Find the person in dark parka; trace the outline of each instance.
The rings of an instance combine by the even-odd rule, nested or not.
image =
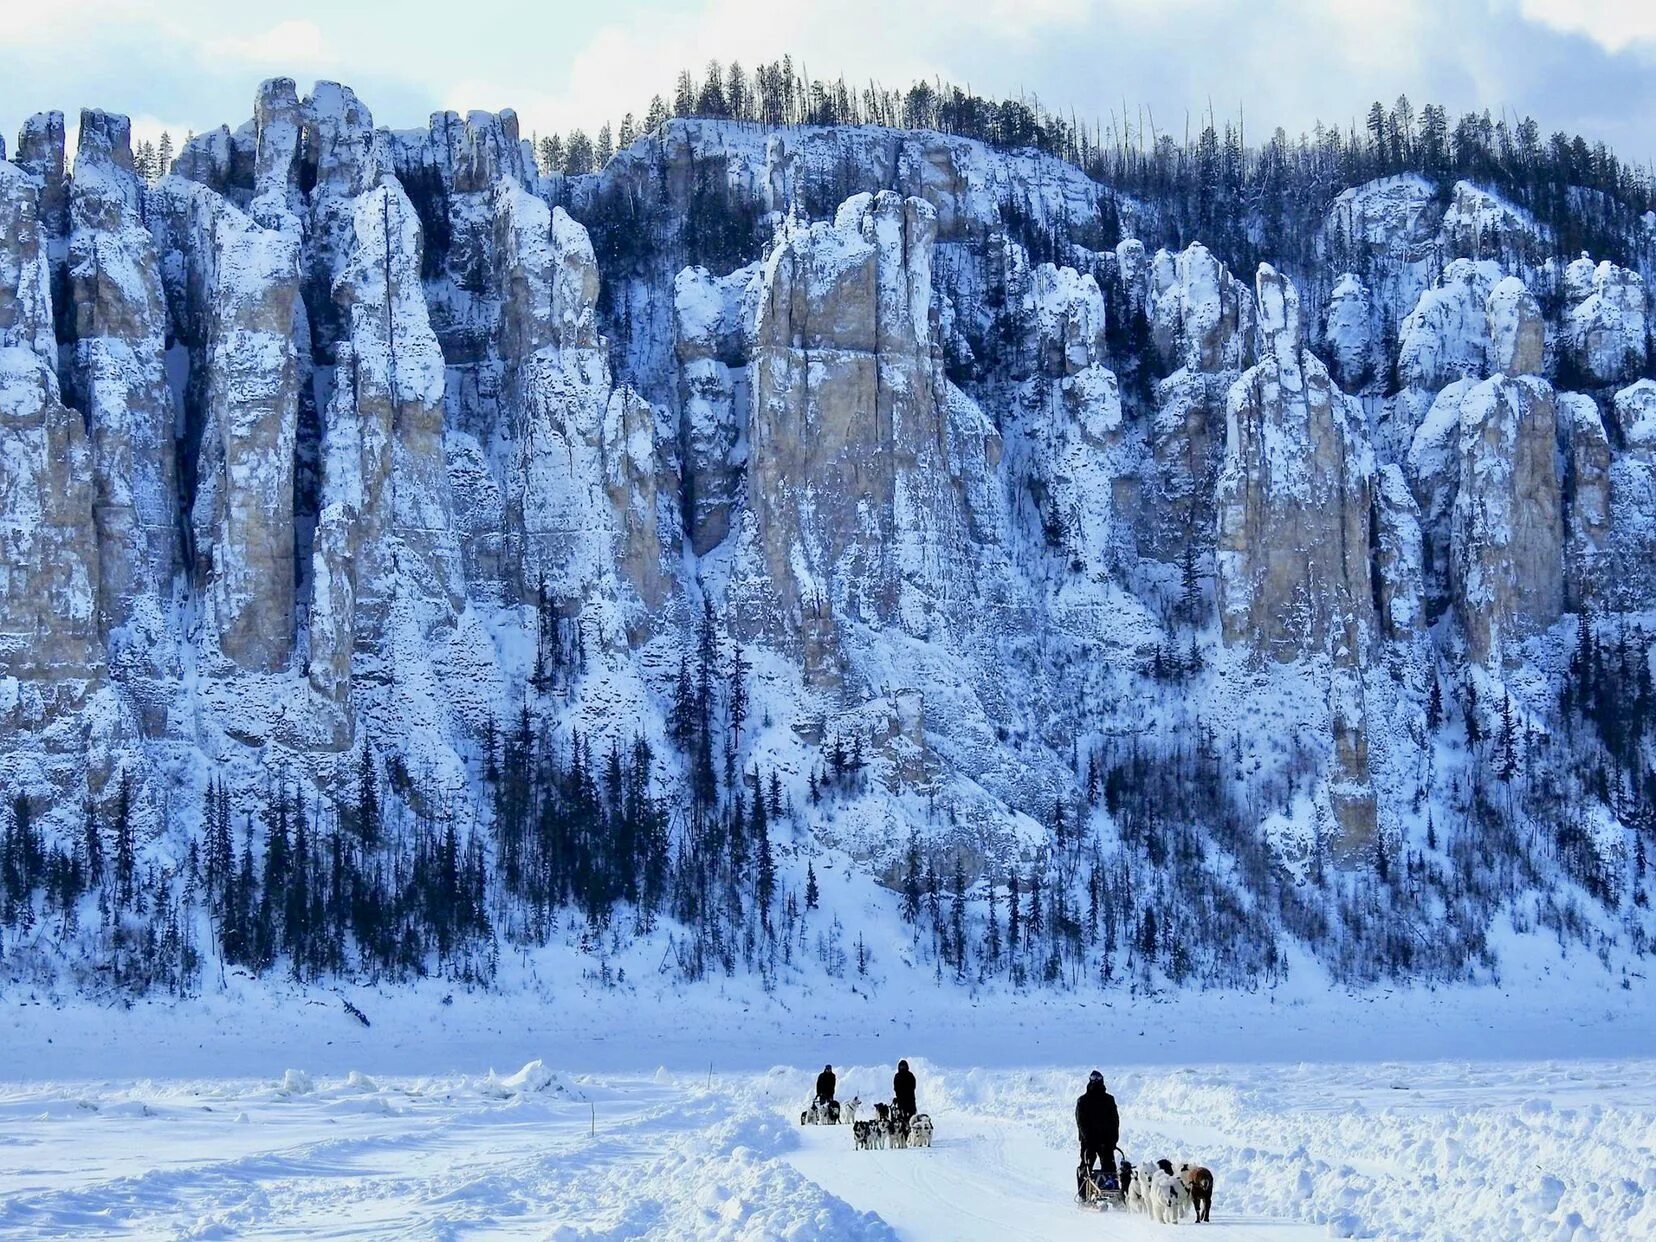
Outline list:
[[[818,1076],[816,1082],[816,1095],[819,1102],[825,1105],[834,1101],[837,1085],[837,1079],[830,1065],[825,1065],[824,1069]]]
[[[1107,1168],[1114,1168],[1114,1152],[1119,1139],[1119,1116],[1116,1102],[1108,1092],[1101,1072],[1095,1069],[1090,1075],[1085,1092],[1076,1100],[1075,1117],[1081,1150],[1081,1164],[1090,1171],[1096,1161]]]
[[[916,1094],[916,1080],[906,1060],[900,1060],[893,1079],[894,1109],[905,1118],[911,1118],[917,1113]]]

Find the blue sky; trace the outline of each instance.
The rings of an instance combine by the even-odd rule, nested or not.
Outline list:
[[[217,0],[5,0],[0,5],[0,129],[10,140],[24,115],[42,109],[99,106],[131,114],[140,134],[245,121],[257,82],[264,77],[331,78],[352,84],[382,125],[420,126],[433,109],[515,106],[527,131],[596,126],[669,93],[677,68],[736,58],[749,65],[790,51],[815,74],[900,85],[937,74],[990,93],[1034,92],[1049,104],[1088,118],[1148,106],[1160,128],[1176,132],[1211,107],[1223,117],[1244,108],[1251,137],[1279,124],[1295,134],[1318,118],[1347,123],[1378,97],[1534,114],[1546,131],[1560,128],[1607,140],[1627,159],[1656,158],[1656,4],[1646,0],[850,0],[590,0],[586,2],[306,0],[271,6],[232,6]]]

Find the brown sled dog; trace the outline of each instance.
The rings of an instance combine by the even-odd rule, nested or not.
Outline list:
[[[1210,1222],[1214,1180],[1211,1172],[1206,1167],[1183,1164],[1180,1168],[1179,1176],[1188,1189],[1195,1212],[1195,1222]]]

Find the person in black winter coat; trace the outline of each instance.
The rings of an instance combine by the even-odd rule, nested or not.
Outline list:
[[[823,1071],[818,1076],[816,1082],[816,1095],[819,1102],[823,1104],[827,1104],[834,1101],[837,1084],[837,1079],[830,1064],[825,1066]]]
[[[893,1079],[894,1109],[906,1118],[912,1117],[917,1113],[916,1096],[916,1080],[906,1060],[900,1060]]]
[[[1095,1069],[1090,1075],[1085,1092],[1077,1099],[1075,1117],[1081,1150],[1081,1165],[1090,1170],[1096,1161],[1107,1168],[1114,1168],[1114,1152],[1119,1139],[1119,1117],[1116,1102],[1108,1092],[1101,1072]]]

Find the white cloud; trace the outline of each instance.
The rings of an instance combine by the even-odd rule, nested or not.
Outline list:
[[[339,62],[317,24],[307,20],[287,20],[253,36],[227,36],[204,41],[203,48],[205,54],[216,59],[236,60],[254,66],[298,72],[329,67]]]
[[[150,13],[141,0],[53,0],[49,3],[20,3],[5,14],[4,37],[6,42],[20,46],[48,45],[84,37],[87,32],[113,22],[143,21]]]
[[[1612,53],[1620,52],[1635,44],[1656,43],[1656,5],[1647,0],[1521,0],[1520,10],[1526,18],[1562,32],[1585,35]]]

